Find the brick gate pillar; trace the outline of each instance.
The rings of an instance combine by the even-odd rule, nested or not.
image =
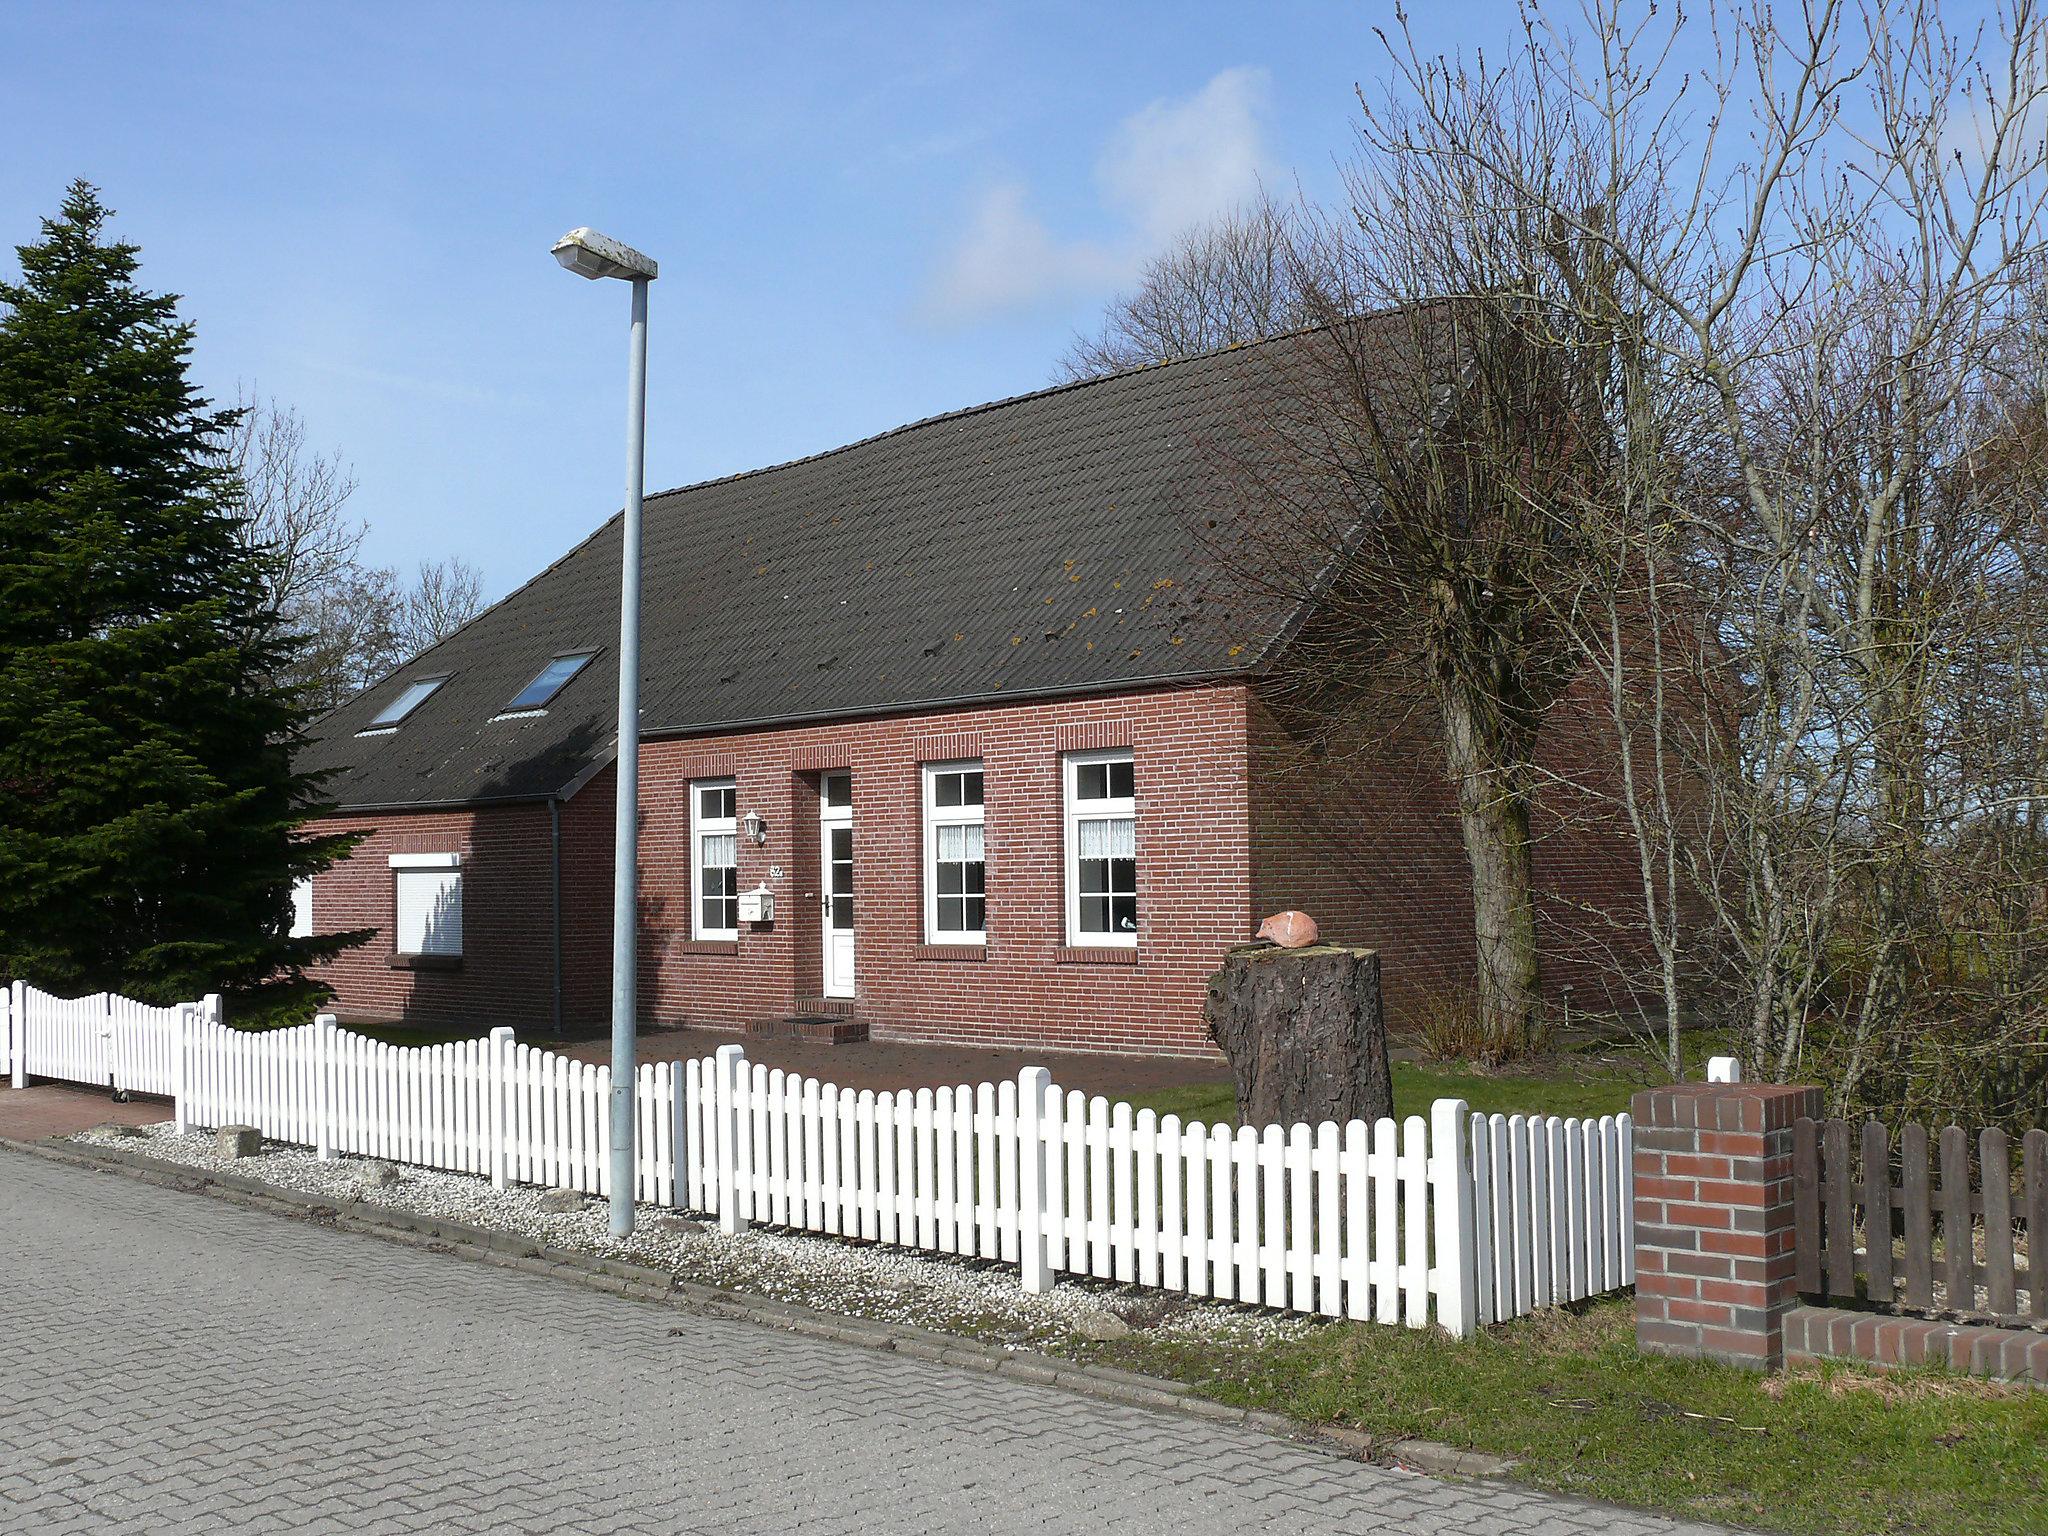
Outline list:
[[[1648,1353],[1713,1359],[1760,1370],[1776,1369],[1784,1359],[1783,1315],[1797,1304],[1794,1243],[1793,1122],[1801,1116],[1819,1116],[1820,1090],[1810,1087],[1711,1083],[1680,1085],[1637,1093],[1632,1102],[1638,1347]]]

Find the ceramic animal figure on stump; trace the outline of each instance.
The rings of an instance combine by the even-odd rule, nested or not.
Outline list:
[[[1360,1120],[1392,1116],[1393,1106],[1377,951],[1347,946],[1311,943],[1297,949],[1263,944],[1233,950],[1210,980],[1204,1018],[1209,1031],[1231,1064],[1236,1086],[1240,1125]],[[1267,921],[1271,926],[1303,914],[1291,913]]]

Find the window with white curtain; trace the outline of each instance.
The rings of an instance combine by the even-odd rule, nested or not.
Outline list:
[[[295,880],[292,889],[292,918],[289,936],[293,938],[305,938],[313,935],[313,881],[310,875]]]
[[[692,847],[693,937],[704,940],[738,940],[738,903],[736,785],[732,779],[694,781],[692,785]]]
[[[395,884],[395,952],[402,956],[460,957],[463,952],[462,920],[463,914],[460,854],[402,854],[389,857]]]
[[[1134,761],[1130,749],[1067,754],[1064,765],[1066,822],[1067,943],[1077,946],[1136,946],[1138,930]]]
[[[925,942],[935,944],[982,944],[986,934],[986,868],[984,826],[984,771],[980,761],[928,764],[923,768],[926,854]]]

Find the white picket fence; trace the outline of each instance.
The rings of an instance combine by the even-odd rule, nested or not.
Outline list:
[[[398,1047],[346,1031],[324,1014],[312,1024],[263,1033],[244,1032],[210,1021],[189,1021],[173,1099],[177,1128],[247,1123],[269,1138],[313,1146],[322,1158],[343,1152],[489,1177],[500,1187],[513,1181],[610,1194],[609,1069],[515,1042],[511,1028],[496,1028],[488,1037],[423,1047]],[[675,1067],[652,1062],[636,1071],[636,1200],[675,1203]]]
[[[1437,1100],[1428,1119],[1257,1128],[1209,1126],[1055,1088],[1044,1069],[1026,1069],[1015,1083],[860,1093],[746,1062],[737,1045],[682,1067],[677,1199],[736,1232],[749,1221],[1019,1264],[1031,1290],[1063,1272],[1332,1317],[1422,1326],[1432,1320],[1453,1333],[1633,1283],[1629,1118],[1469,1116],[1462,1100]]]
[[[105,992],[74,999],[58,997],[17,980],[0,993],[0,1064],[17,1088],[30,1076],[165,1096],[173,1092],[174,1052],[179,1018],[185,1013],[218,1021],[221,997],[215,993],[198,1002],[158,1007]]]
[[[1475,1212],[1474,1251],[1477,1321],[1487,1323],[1524,1315],[1539,1308],[1595,1297],[1635,1283],[1631,1119],[1627,1114],[1588,1119],[1514,1115],[1472,1115],[1469,1168]]]
[[[1015,1081],[889,1092],[850,1089],[749,1063],[736,1043],[705,1059],[642,1065],[636,1075],[636,1199],[715,1215],[728,1233],[755,1223],[1018,1265],[1026,1289],[1043,1290],[1064,1273],[1300,1312],[1468,1334],[1480,1326],[1633,1283],[1630,1118],[1470,1115],[1462,1100],[1438,1099],[1427,1118],[1261,1128],[1212,1126],[1056,1088],[1044,1068],[1027,1068]],[[179,1127],[249,1123],[271,1139],[516,1182],[609,1194],[609,1069],[515,1042],[510,1031],[433,1047],[395,1047],[340,1029],[332,1018],[264,1034],[228,1029],[205,1004],[146,1011],[102,998],[65,1003],[13,989],[8,1010],[10,1059],[34,1073],[170,1095]]]

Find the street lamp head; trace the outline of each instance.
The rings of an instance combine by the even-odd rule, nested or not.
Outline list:
[[[636,281],[654,279],[658,274],[658,264],[651,258],[624,244],[585,227],[572,230],[554,244],[552,251],[558,262],[566,269],[588,279],[618,278]]]

